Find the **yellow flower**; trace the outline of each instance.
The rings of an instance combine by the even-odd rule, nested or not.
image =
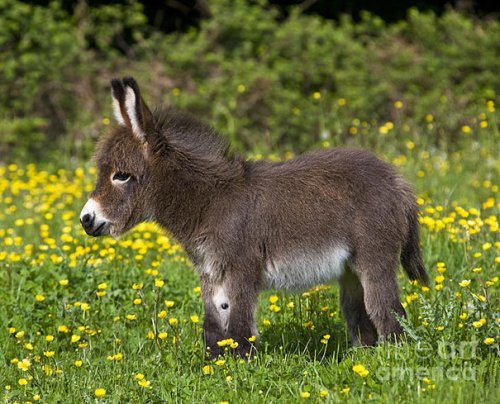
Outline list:
[[[168,333],[166,332],[161,332],[158,334],[158,338],[162,340],[164,340],[168,337]]]
[[[253,335],[247,339],[249,340],[247,341],[251,342],[255,342],[256,341],[256,337],[257,336]]]
[[[494,342],[494,338],[489,337],[484,339],[484,344],[488,345],[492,345]]]
[[[445,277],[441,275],[437,275],[439,276],[436,276],[435,281],[438,283],[442,283],[444,281]]]
[[[45,300],[45,297],[43,295],[39,294],[38,293],[35,297],[35,299],[37,302],[41,302]]]
[[[459,284],[461,287],[465,288],[469,286],[471,282],[470,280],[462,280]]]
[[[274,304],[278,302],[279,298],[278,296],[274,295],[273,295],[269,297],[269,302],[272,304]]]
[[[475,321],[472,323],[473,327],[478,328],[476,329],[480,328],[486,324],[486,319],[482,318],[480,320],[476,321]]]
[[[204,375],[210,375],[214,374],[214,370],[212,366],[208,365],[207,365],[203,367],[202,371]]]
[[[25,343],[24,346],[27,350],[33,350],[33,346],[32,344],[28,342],[29,343]]]
[[[62,325],[58,327],[58,331],[62,333],[69,333],[69,331],[70,331],[68,327],[64,325]]]
[[[126,319],[130,321],[136,320],[136,315],[134,314],[128,314],[127,316],[126,314]]]
[[[362,364],[357,364],[352,367],[352,370],[359,375],[359,376],[364,377],[368,376],[369,372]]]
[[[78,342],[81,338],[81,336],[76,334],[73,334],[71,337],[71,342],[74,343]]]
[[[435,285],[435,290],[438,291],[442,290],[443,289],[443,285],[442,284],[439,284]]]
[[[106,390],[103,388],[96,388],[94,392],[95,397],[100,398],[106,396]]]
[[[25,378],[21,378],[18,380],[18,384],[21,386],[25,386],[29,383],[28,382]]]
[[[178,320],[175,318],[170,318],[168,321],[170,325],[174,326],[178,324]]]
[[[317,91],[313,93],[312,96],[315,100],[319,100],[321,97],[321,93],[318,91]]]
[[[133,304],[136,305],[140,305],[142,303],[142,299],[138,298],[137,298],[133,300]]]
[[[145,388],[151,388],[151,384],[150,381],[148,381],[144,379],[138,381],[138,385]]]
[[[143,380],[145,379],[145,375],[141,373],[139,373],[135,375],[135,379],[138,380]]]
[[[300,393],[302,398],[304,399],[308,399],[310,397],[310,393],[306,391],[303,391]]]
[[[76,360],[75,362],[74,360],[74,366],[78,368],[80,368],[83,364],[84,363],[80,360]]]
[[[158,318],[159,318],[163,319],[167,317],[167,312],[164,310],[160,311],[158,314]]]
[[[214,363],[218,366],[223,366],[225,364],[225,360],[221,359],[218,360]]]
[[[328,391],[323,389],[324,390],[320,390],[319,394],[321,398],[323,398],[327,397],[329,393]]]
[[[155,287],[161,288],[163,287],[165,282],[163,281],[165,280],[159,279],[155,279],[154,283]]]
[[[24,337],[25,333],[24,331],[20,331],[16,333],[15,336],[18,339],[20,339]]]
[[[482,249],[485,251],[488,250],[492,247],[492,243],[488,242],[487,242],[482,245]]]
[[[227,339],[221,340],[217,342],[217,345],[221,347],[227,346],[233,343],[235,341],[231,338]]]
[[[69,284],[69,280],[68,279],[64,279],[59,281],[60,286],[64,286],[63,287],[68,285]]]
[[[341,392],[342,394],[347,395],[350,391],[350,387],[347,387],[341,390]]]
[[[199,322],[199,317],[196,315],[191,315],[190,320],[191,318],[191,322],[196,324],[197,323]]]
[[[55,353],[54,351],[44,351],[44,355],[48,358],[54,357]]]
[[[394,102],[394,107],[397,109],[401,109],[403,106],[403,102],[399,100],[398,100]]]
[[[100,290],[104,290],[107,289],[108,286],[107,283],[103,282],[103,283],[98,284],[97,288]]]
[[[21,361],[17,363],[18,368],[22,370],[23,371],[27,371],[29,368],[31,364],[30,360],[26,358]]]
[[[172,308],[175,304],[175,302],[170,300],[165,300],[165,302],[164,303],[167,308]]]
[[[135,290],[139,290],[143,289],[144,285],[143,283],[134,283],[132,286],[133,289]]]
[[[461,319],[462,320],[466,320],[468,317],[468,313],[464,313],[466,312],[462,313],[459,315],[460,320]]]

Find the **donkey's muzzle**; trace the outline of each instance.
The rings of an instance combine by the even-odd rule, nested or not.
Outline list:
[[[80,218],[80,221],[83,227],[88,234],[89,234],[89,231],[91,231],[94,225],[95,219],[95,214],[93,213],[87,213]]]
[[[108,234],[111,223],[101,214],[100,210],[100,206],[97,202],[92,199],[90,199],[84,207],[81,213],[80,217],[80,221],[86,233],[91,236],[97,237],[103,235]]]
[[[97,237],[102,235],[106,233],[110,225],[105,221],[99,222],[101,223],[96,223],[96,214],[86,214],[81,217],[80,221],[86,233],[91,236]]]

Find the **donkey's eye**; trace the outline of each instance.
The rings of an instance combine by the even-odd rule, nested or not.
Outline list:
[[[112,178],[113,181],[124,182],[128,181],[130,178],[130,174],[122,172],[118,172],[114,174]]]

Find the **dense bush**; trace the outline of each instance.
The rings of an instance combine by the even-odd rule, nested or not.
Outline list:
[[[115,75],[134,75],[141,82],[147,101],[175,105],[189,110],[211,123],[241,149],[260,152],[309,149],[322,140],[336,144],[355,143],[375,148],[389,131],[394,146],[410,140],[450,148],[457,144],[462,126],[475,123],[486,100],[497,100],[500,82],[500,24],[497,20],[481,21],[451,10],[441,16],[410,10],[406,20],[390,25],[367,13],[358,24],[346,16],[335,22],[293,11],[285,21],[277,22],[277,13],[264,2],[218,0],[211,2],[213,18],[202,22],[200,29],[166,35],[152,30],[147,24],[140,3],[89,8],[82,1],[72,15],[63,12],[56,1],[48,7],[28,6],[16,0],[1,0],[0,5],[0,57],[3,71],[0,84],[0,159],[9,160],[51,150],[66,150],[66,155],[86,157],[93,141],[106,126],[110,113],[108,80]]]

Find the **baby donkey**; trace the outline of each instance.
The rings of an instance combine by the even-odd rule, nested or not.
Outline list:
[[[340,300],[351,341],[355,345],[375,345],[379,339],[400,337],[402,330],[396,315],[406,316],[399,299],[396,275],[400,261],[410,279],[427,283],[427,278],[419,246],[418,210],[411,187],[387,164],[366,151],[347,149],[324,150],[300,156],[290,161],[277,163],[246,161],[229,153],[227,144],[214,130],[187,114],[160,107],[152,112],[142,99],[136,80],[129,78],[111,80],[113,109],[117,124],[98,146],[96,156],[98,171],[97,184],[81,213],[80,220],[87,234],[94,236],[110,235],[116,238],[142,221],[153,220],[166,229],[182,244],[200,276],[205,312],[203,334],[206,346],[212,358],[222,353],[217,341],[232,337],[238,344],[237,352],[244,357],[253,347],[250,337],[256,335],[256,308],[259,291],[267,288],[299,290],[337,279],[340,285]]]

